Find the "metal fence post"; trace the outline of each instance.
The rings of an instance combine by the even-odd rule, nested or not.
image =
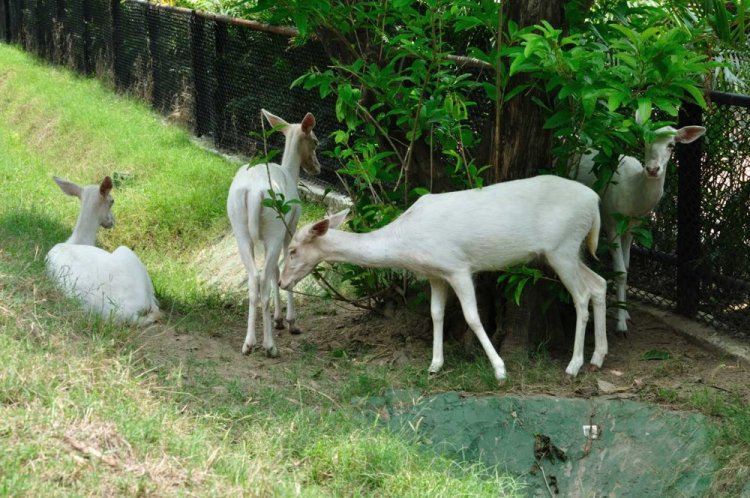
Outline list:
[[[191,72],[193,80],[193,87],[195,92],[193,113],[195,117],[194,124],[194,131],[197,136],[202,136],[211,132],[211,123],[209,118],[211,114],[210,104],[211,100],[211,93],[210,74],[207,70],[206,64],[201,56],[206,50],[206,21],[198,17],[194,10],[191,15],[190,31],[191,39]]]
[[[10,6],[10,0],[1,0],[3,5],[2,14],[3,12],[3,18],[0,20],[3,24],[3,38],[6,43],[11,43],[11,37]]]
[[[65,0],[55,0],[55,11],[53,23],[53,29],[56,30],[52,37],[53,43],[55,45],[52,49],[53,59],[58,64],[64,64],[68,55],[66,50],[65,35]]]
[[[148,39],[148,52],[151,74],[151,82],[152,86],[150,98],[152,107],[157,107],[158,97],[160,95],[162,82],[159,76],[159,65],[163,62],[159,59],[157,47],[161,44],[159,33],[159,23],[157,7],[153,4],[149,2],[146,9],[146,15]]]
[[[678,264],[677,287],[677,312],[692,318],[697,314],[700,300],[700,276],[699,269],[701,254],[701,169],[703,146],[703,138],[689,144],[681,144],[677,149],[678,171],[677,232],[677,252]],[[699,106],[692,103],[683,103],[679,116],[679,127],[702,124],[703,114]]]
[[[112,40],[112,63],[115,87],[119,89],[123,89],[124,83],[120,68],[121,54],[123,43],[123,38],[121,16],[121,0],[111,0],[111,4]]]
[[[221,146],[225,143],[226,105],[227,101],[226,86],[228,79],[227,72],[227,64],[225,51],[228,43],[227,25],[222,22],[215,21],[215,68],[214,73],[215,77],[214,116],[214,139],[216,146]]]
[[[83,0],[82,4],[84,17],[83,21],[84,25],[83,48],[83,72],[88,75],[93,72],[94,65],[92,60],[93,56],[91,48],[91,33],[89,27],[92,22],[92,15],[91,0]]]

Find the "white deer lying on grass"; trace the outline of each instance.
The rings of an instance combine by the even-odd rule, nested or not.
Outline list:
[[[645,216],[652,212],[663,195],[667,168],[673,149],[677,143],[691,143],[703,135],[707,129],[701,126],[686,126],[678,130],[669,126],[656,129],[657,137],[654,142],[646,145],[643,164],[637,159],[631,156],[621,156],[617,170],[610,183],[601,194],[602,223],[609,241],[614,270],[619,273],[616,279],[616,289],[617,299],[624,307],[626,300],[627,272],[629,267],[630,251],[633,238],[632,229],[637,220],[632,219],[624,233],[618,233],[616,214],[634,218]],[[574,173],[575,179],[589,186],[593,186],[596,181],[596,177],[592,170],[597,151],[592,151],[583,156],[577,169]],[[626,334],[629,312],[621,306],[617,311],[617,331]],[[640,116],[636,113],[636,121],[642,124]]]
[[[496,270],[544,256],[570,293],[576,308],[577,318],[573,357],[565,371],[574,377],[584,363],[583,348],[589,301],[593,301],[595,328],[595,349],[590,363],[600,368],[607,352],[605,316],[606,281],[583,264],[580,257],[581,243],[586,238],[589,251],[595,253],[600,225],[599,198],[591,189],[573,181],[553,176],[539,177],[502,183],[479,189],[423,196],[400,217],[385,227],[369,233],[359,234],[335,230],[346,219],[347,210],[300,229],[293,238],[281,278],[281,288],[289,289],[322,261],[349,262],[369,267],[394,267],[406,269],[429,279],[432,291],[431,312],[433,323],[433,357],[429,372],[436,373],[443,367],[443,328],[444,310],[450,286],[454,290],[461,304],[466,321],[478,338],[491,362],[496,378],[502,382],[506,376],[504,363],[493,347],[481,323],[477,309],[472,274],[481,271]]]
[[[227,210],[242,260],[248,274],[249,307],[247,333],[242,349],[243,354],[249,354],[256,343],[255,326],[256,310],[259,296],[261,300],[263,328],[263,348],[268,356],[277,357],[278,352],[274,342],[269,305],[269,295],[273,291],[274,301],[274,318],[277,328],[283,328],[278,282],[279,270],[279,258],[283,249],[286,254],[291,235],[298,222],[301,211],[299,204],[293,204],[282,222],[275,210],[263,207],[262,202],[270,197],[269,190],[283,194],[286,201],[299,200],[297,187],[299,178],[300,165],[311,175],[319,174],[320,166],[315,152],[318,142],[313,130],[316,118],[308,112],[300,124],[291,124],[262,109],[263,114],[272,126],[279,129],[286,136],[281,165],[272,163],[241,167],[233,180],[228,195]],[[295,326],[295,312],[291,288],[287,294],[287,305],[286,320],[290,333],[297,334],[301,332]],[[254,255],[255,245],[263,243],[266,259],[262,269],[257,269]]]
[[[111,209],[114,201],[111,195],[112,181],[107,175],[100,185],[79,186],[66,180],[56,177],[52,178],[66,194],[78,197],[81,203],[81,209],[73,234],[65,243],[56,244],[46,256],[47,272],[68,297],[80,299],[85,309],[119,323],[125,322],[144,326],[158,319],[161,313],[154,295],[153,285],[146,269],[139,259],[129,248],[121,246],[111,253],[95,246],[97,229],[100,225],[106,228],[112,228],[115,222]]]

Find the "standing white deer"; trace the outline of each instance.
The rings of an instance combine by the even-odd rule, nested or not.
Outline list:
[[[283,249],[285,257],[291,236],[298,222],[301,210],[299,204],[293,204],[282,222],[275,210],[263,207],[262,202],[271,197],[269,190],[283,195],[286,201],[299,200],[298,187],[300,166],[311,175],[319,174],[320,166],[315,152],[318,142],[313,130],[316,121],[312,113],[307,113],[300,124],[290,124],[278,117],[262,109],[263,114],[270,124],[285,135],[285,145],[281,164],[272,163],[241,167],[235,176],[229,190],[227,205],[228,214],[238,246],[240,255],[248,274],[249,312],[246,337],[242,347],[243,354],[249,354],[256,343],[255,320],[259,297],[262,310],[263,334],[263,348],[268,356],[277,357],[278,352],[274,342],[269,305],[269,296],[273,291],[274,301],[274,319],[277,328],[283,328],[278,282],[279,270],[279,258]],[[295,326],[295,311],[291,288],[287,294],[286,322],[290,333],[297,334],[301,332]],[[255,260],[255,244],[262,244],[265,252],[265,261],[262,269],[257,268]]]
[[[633,236],[631,229],[637,221],[635,218],[645,216],[652,212],[663,195],[668,162],[676,144],[693,142],[704,134],[706,130],[703,126],[686,126],[679,129],[668,126],[656,130],[657,138],[645,147],[644,163],[631,156],[621,156],[617,169],[610,183],[601,194],[602,224],[609,241],[614,270],[618,273],[616,280],[616,296],[621,306],[625,306],[626,300],[627,272],[629,267],[630,253]],[[593,187],[596,177],[593,171],[594,159],[599,151],[591,151],[583,156],[577,169],[574,174],[576,180]],[[620,307],[617,311],[617,331],[626,334],[629,316],[627,309]],[[622,234],[618,233],[616,213],[632,218],[626,230]],[[640,116],[636,113],[636,121],[642,123]]]
[[[46,255],[46,266],[48,274],[68,297],[79,298],[85,309],[115,321],[144,325],[154,322],[161,315],[148,272],[138,257],[128,247],[120,246],[111,253],[95,246],[97,227],[113,228],[115,221],[111,211],[114,200],[111,195],[113,184],[108,175],[100,184],[82,187],[61,178],[52,177],[64,193],[80,198],[81,209],[73,234],[65,243],[57,243]]]
[[[583,346],[589,300],[593,301],[596,346],[590,363],[600,368],[607,352],[605,309],[606,281],[583,264],[580,257],[580,246],[586,238],[589,251],[595,253],[600,224],[599,199],[591,189],[571,180],[553,176],[540,176],[533,178],[506,182],[478,189],[423,196],[395,221],[376,231],[360,234],[334,230],[345,220],[347,210],[298,230],[293,239],[281,278],[281,288],[289,289],[322,261],[349,262],[369,267],[395,267],[405,269],[429,279],[431,287],[431,314],[433,322],[433,357],[429,371],[436,374],[443,366],[443,330],[444,310],[450,286],[454,290],[461,304],[465,319],[481,343],[492,365],[496,378],[502,382],[506,376],[504,363],[495,350],[482,326],[477,308],[472,275],[478,271],[498,270],[539,257],[546,258],[572,296],[577,316],[573,357],[565,371],[574,377],[584,363]]]

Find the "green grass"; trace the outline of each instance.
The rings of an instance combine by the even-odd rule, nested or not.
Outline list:
[[[108,324],[86,316],[71,302],[62,299],[45,278],[43,260],[48,249],[69,235],[78,212],[78,201],[63,195],[50,178],[55,174],[86,185],[116,173],[115,230],[100,232],[100,246],[110,249],[122,244],[134,248],[150,271],[163,307],[176,313],[183,333],[203,333],[226,324],[244,322],[244,311],[226,310],[219,294],[199,282],[191,262],[196,253],[226,231],[225,195],[237,166],[193,145],[187,133],[166,123],[141,104],[115,94],[97,81],[75,77],[66,71],[48,67],[15,48],[0,45],[0,264],[0,496],[159,495],[240,496],[493,496],[518,494],[518,483],[479,465],[449,462],[367,422],[347,399],[381,392],[392,380],[386,369],[352,368],[334,397],[301,382],[304,362],[313,363],[314,347],[286,372],[281,387],[218,375],[215,361],[160,362],[138,349],[140,330]],[[304,209],[317,217],[321,208]]]
[[[716,456],[722,465],[715,479],[715,488],[724,496],[739,496],[743,491],[747,492],[750,481],[750,407],[747,401],[732,393],[711,391],[707,389],[691,394],[686,404],[707,414],[718,418],[720,422],[711,428],[711,436],[713,440]]]

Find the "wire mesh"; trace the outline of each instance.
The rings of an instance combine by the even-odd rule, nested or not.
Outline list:
[[[148,5],[140,2],[122,2],[119,7],[120,12],[117,16],[121,40],[117,45],[118,51],[115,58],[116,72],[116,80],[120,89],[136,94],[150,102],[153,85],[149,49],[148,27],[146,22]]]
[[[336,183],[336,163],[324,153],[332,148],[327,136],[339,127],[334,114],[333,96],[323,101],[300,88],[289,89],[292,82],[314,66],[322,68],[331,65],[321,45],[313,42],[298,46],[282,33],[251,29],[237,20],[133,0],[0,0],[0,40],[18,43],[54,63],[65,64],[84,74],[111,75],[117,88],[147,100],[154,108],[191,128],[197,135],[211,138],[219,149],[250,155],[260,149],[261,107],[290,121],[299,121],[308,110],[316,116],[323,179]],[[731,101],[719,99],[707,112],[690,117],[703,120],[709,132],[698,147],[680,146],[679,160],[670,164],[663,197],[652,218],[653,248],[634,247],[629,275],[631,295],[702,319],[718,327],[726,327],[740,334],[750,328],[750,135],[750,97]],[[491,104],[474,106],[472,121],[482,132]],[[279,133],[269,137],[269,148],[279,148],[283,141]],[[491,80],[493,74],[478,72],[476,78]],[[474,100],[481,103],[487,98],[479,91]]]
[[[700,309],[707,319],[740,331],[750,329],[750,108],[733,105],[718,104],[712,106],[704,116],[704,122],[707,129],[707,147],[702,161],[701,176],[702,194],[701,243],[702,250],[700,268],[703,276]]]
[[[0,41],[10,42],[9,10],[6,2],[0,2]]]

